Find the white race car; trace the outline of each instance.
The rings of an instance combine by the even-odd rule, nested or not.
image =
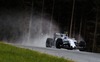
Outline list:
[[[70,49],[73,50],[71,49],[76,49],[77,46],[76,45],[77,41],[74,39],[69,38],[66,34],[56,33],[54,34],[54,38],[47,38],[46,43],[46,47],[50,47],[55,46],[57,48],[63,48]]]

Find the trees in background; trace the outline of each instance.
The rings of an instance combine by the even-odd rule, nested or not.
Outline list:
[[[98,0],[83,0],[85,1],[81,0],[75,0],[75,4],[74,11],[73,20],[72,25],[73,23],[71,35],[69,35],[74,37],[74,35],[78,33],[79,35],[79,32],[87,43],[87,50],[90,51],[96,51],[100,50],[99,48],[100,46],[100,40],[99,42],[100,34],[100,14],[99,16],[100,10],[100,1]],[[1,7],[0,12],[0,40],[13,40],[11,39],[15,40],[19,38],[21,37],[19,36],[25,35],[26,31],[27,33],[29,29],[28,25],[29,27],[30,16],[32,12],[31,10],[32,8],[32,0],[15,0],[17,1],[11,0],[8,1],[4,0],[0,0],[0,9]],[[33,0],[33,15],[36,15],[42,12],[47,13],[46,17],[47,16],[51,16],[53,15],[52,19],[57,20],[54,22],[57,22],[59,24],[61,32],[65,30],[69,32],[70,28],[69,29],[70,25],[72,12],[73,2],[73,0],[55,0],[54,5],[53,4],[53,0],[37,0]],[[43,2],[44,1],[44,5]]]

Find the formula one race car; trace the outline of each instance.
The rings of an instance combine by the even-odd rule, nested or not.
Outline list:
[[[53,38],[47,38],[46,43],[46,47],[49,47],[50,48],[54,46],[55,47],[59,49],[62,48],[73,50],[74,49],[79,49],[80,51],[84,51],[86,47],[86,45],[85,41],[80,41],[78,44],[77,40],[76,40],[73,38],[69,38],[68,35],[59,33],[55,33]]]
[[[75,49],[76,49],[77,45],[76,47],[77,41],[74,39],[69,38],[66,34],[56,33],[54,35],[54,38],[47,38],[46,43],[46,47],[50,47],[54,46],[59,49],[61,48],[72,49],[70,50]]]

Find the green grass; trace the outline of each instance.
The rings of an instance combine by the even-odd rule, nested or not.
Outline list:
[[[2,43],[0,43],[0,62],[72,62],[74,61],[63,59],[65,58],[60,58],[53,56],[41,53],[34,51],[28,49],[20,48],[10,45]]]

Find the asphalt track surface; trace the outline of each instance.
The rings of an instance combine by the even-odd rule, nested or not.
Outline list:
[[[31,49],[32,50],[38,51],[42,53],[46,53],[52,55],[65,58],[66,60],[67,58],[72,60],[76,62],[100,62],[100,54],[98,53],[82,52],[83,51],[73,50],[61,49],[51,48],[39,47],[27,46],[17,45],[18,47]]]

